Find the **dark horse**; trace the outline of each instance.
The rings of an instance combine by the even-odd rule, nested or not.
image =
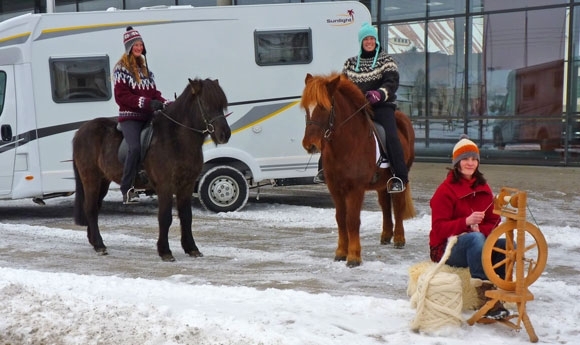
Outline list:
[[[143,163],[143,167],[147,174],[148,182],[136,182],[136,189],[151,189],[157,194],[159,207],[158,212],[159,234],[157,245],[158,253],[164,261],[175,261],[168,244],[168,233],[172,220],[173,195],[176,195],[176,204],[181,227],[181,244],[186,254],[195,257],[203,256],[196,245],[192,233],[192,213],[191,204],[196,180],[201,171],[203,164],[202,144],[208,134],[216,144],[228,143],[231,132],[224,113],[227,108],[227,98],[217,80],[189,79],[189,83],[179,97],[164,110],[155,113],[152,120],[153,135],[149,149]],[[73,163],[76,181],[76,188],[74,210],[75,223],[79,225],[87,225],[87,234],[89,242],[99,254],[106,255],[107,251],[98,227],[98,214],[111,181],[120,182],[124,166],[118,159],[118,149],[123,138],[121,132],[116,129],[117,120],[105,118],[97,118],[83,124],[73,138]]]
[[[383,215],[383,227],[380,241],[383,245],[390,243],[394,232],[394,247],[403,248],[405,244],[403,220],[415,217],[415,211],[409,185],[403,193],[389,194],[386,189],[388,180],[392,175],[390,168],[379,168],[376,155],[377,146],[371,118],[372,110],[365,97],[358,87],[342,74],[333,74],[326,76],[314,76],[307,74],[300,107],[306,110],[306,127],[302,145],[310,153],[321,152],[325,174],[326,183],[335,205],[338,230],[338,244],[335,254],[335,261],[346,261],[348,267],[358,266],[362,263],[359,231],[360,225],[360,215],[366,190],[376,190]],[[414,130],[408,117],[400,111],[396,111],[396,121],[407,167],[410,168],[414,159]],[[393,224],[391,208],[393,212],[395,223]]]

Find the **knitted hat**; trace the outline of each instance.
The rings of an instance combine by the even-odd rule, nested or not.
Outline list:
[[[477,146],[473,141],[469,140],[467,135],[463,134],[458,142],[453,148],[452,163],[453,167],[460,161],[467,158],[472,157],[476,158],[479,162],[480,158],[479,150]]]
[[[131,51],[132,48],[135,43],[139,41],[143,42],[142,38],[139,32],[131,27],[131,26],[126,27],[126,31],[123,35],[123,43],[125,47],[126,53],[128,55],[130,55]],[[141,54],[146,55],[145,45]]]
[[[360,50],[358,55],[357,62],[355,69],[355,71],[359,72],[360,57],[363,52],[362,44],[364,39],[370,36],[375,38],[376,44],[376,51],[372,66],[373,69],[375,67],[379,52],[380,44],[378,37],[377,29],[371,25],[367,22],[362,24],[360,31],[359,29],[358,37]]]

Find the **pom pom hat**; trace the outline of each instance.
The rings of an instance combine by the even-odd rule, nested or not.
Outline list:
[[[360,57],[363,52],[362,44],[364,39],[369,36],[374,37],[377,45],[375,51],[376,51],[372,66],[373,69],[375,67],[378,56],[380,46],[380,42],[379,42],[377,29],[371,25],[367,22],[362,24],[362,25],[359,31],[358,35],[360,51],[357,60],[357,64],[355,68],[355,71],[359,72]]]
[[[476,144],[472,141],[468,139],[467,135],[463,134],[458,142],[454,147],[452,157],[452,165],[454,166],[460,161],[467,158],[471,157],[476,158],[479,162],[480,158],[479,150]]]
[[[139,41],[143,42],[142,38],[139,32],[131,27],[131,26],[126,27],[126,31],[123,35],[123,43],[125,47],[126,52],[127,56],[131,54],[131,50],[134,44]],[[142,54],[146,55],[145,45]]]

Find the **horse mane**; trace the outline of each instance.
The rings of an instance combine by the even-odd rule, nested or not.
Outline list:
[[[219,86],[219,82],[217,80],[196,78],[190,81],[186,86],[182,92],[171,105],[171,112],[186,114],[190,112],[194,96],[198,94],[201,98],[205,109],[210,112],[220,112],[227,109],[228,101],[223,89]]]
[[[353,103],[358,104],[362,104],[366,102],[366,100],[360,89],[342,73],[334,72],[326,75],[314,75],[307,80],[305,88],[304,88],[300,105],[304,109],[308,108],[313,105],[318,105],[328,111],[332,105],[332,101],[327,88],[330,83],[334,82],[336,78],[340,78],[338,80],[337,88],[340,93],[344,95],[348,95]]]

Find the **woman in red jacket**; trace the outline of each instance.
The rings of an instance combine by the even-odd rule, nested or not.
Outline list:
[[[430,234],[430,256],[432,261],[439,262],[446,248],[448,239],[453,236],[458,236],[446,264],[455,267],[469,267],[471,277],[479,279],[483,281],[478,293],[482,302],[486,300],[484,292],[494,287],[488,279],[482,265],[482,249],[487,237],[500,222],[500,216],[493,213],[493,194],[491,189],[483,175],[479,170],[480,157],[478,146],[464,135],[453,149],[452,168],[445,179],[439,186],[430,200],[430,204],[432,212],[432,228]],[[501,304],[489,311],[487,317],[497,319],[506,317],[509,313]],[[495,252],[491,262],[498,262],[504,258],[502,254]],[[505,265],[495,270],[499,277],[505,277]],[[496,247],[505,248],[505,240],[501,239],[496,243]]]

